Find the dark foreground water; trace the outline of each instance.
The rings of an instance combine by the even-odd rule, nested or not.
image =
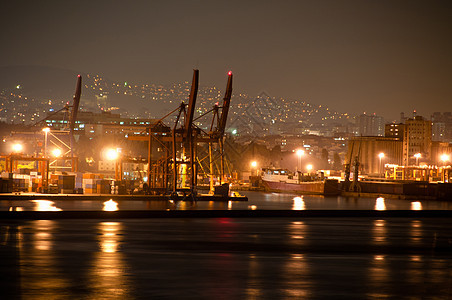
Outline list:
[[[194,210],[198,209],[205,210],[452,210],[452,201],[440,201],[415,199],[411,200],[406,200],[377,197],[369,198],[359,197],[345,197],[337,196],[333,197],[315,196],[299,196],[291,194],[252,192],[240,192],[248,197],[249,201],[197,201],[196,203],[189,201],[160,201],[152,200],[148,201],[138,200],[115,200],[113,195],[111,201],[102,201],[86,199],[82,201],[76,200],[62,200],[58,201],[40,200],[0,200],[0,211],[16,210],[33,211],[40,211],[63,210],[65,211],[82,210]]]
[[[66,220],[0,221],[0,299],[387,299],[452,299],[452,219],[418,219],[400,218],[383,220],[360,218],[245,218],[241,219],[213,218],[209,219],[146,219],[106,221],[98,220]]]

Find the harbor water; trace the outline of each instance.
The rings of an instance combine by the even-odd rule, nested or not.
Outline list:
[[[88,197],[84,200],[48,200],[44,199],[32,200],[15,200],[13,195],[10,200],[0,200],[0,211],[15,210],[34,211],[65,210],[75,210],[79,211],[90,210],[98,211],[103,210],[214,210],[452,210],[452,201],[416,199],[407,200],[394,198],[370,197],[319,196],[311,195],[301,195],[278,193],[270,193],[247,191],[242,191],[241,194],[248,197],[248,201],[178,201],[156,200],[115,200],[113,194],[111,201],[95,200]]]
[[[100,219],[28,220],[0,220],[0,273],[2,277],[0,292],[5,299],[146,299],[337,299],[448,299],[452,297],[452,220],[448,218],[399,218],[309,217],[305,218],[161,218],[104,220]],[[373,198],[349,198],[242,192],[248,196],[249,202],[201,202],[157,203],[126,201],[112,204],[113,208],[121,210],[165,210],[170,209],[237,210],[322,210],[375,210],[450,210],[449,202]],[[101,201],[57,201],[51,202],[6,200],[1,202],[1,211],[20,207],[24,210],[103,210],[107,205]]]

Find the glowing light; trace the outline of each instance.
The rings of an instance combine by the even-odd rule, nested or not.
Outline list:
[[[61,211],[63,210],[59,208],[54,206],[55,205],[53,201],[47,200],[32,200],[36,205],[35,210],[38,211]]]
[[[378,156],[380,159],[384,158],[385,156],[385,154],[383,153],[379,153]]]
[[[100,228],[102,233],[100,243],[100,247],[102,252],[107,253],[113,253],[117,252],[119,245],[119,237],[117,233],[118,233],[120,224],[115,222],[103,222],[100,224]]]
[[[375,210],[382,211],[386,210],[385,199],[381,197],[380,197],[376,199]]]
[[[55,157],[60,157],[62,153],[61,149],[57,148],[56,148],[52,151],[52,155]]]
[[[104,207],[103,206],[103,211],[117,211],[118,209],[118,203],[111,199],[107,201],[106,201],[103,203]]]
[[[252,161],[251,163],[251,167],[256,168],[257,166],[257,162],[256,161]]]
[[[9,211],[24,211],[23,207],[11,207],[10,206]]]
[[[50,128],[48,127],[46,127],[42,129],[43,132],[48,133],[50,130]]]
[[[305,151],[301,149],[298,149],[296,152],[297,156],[301,157],[302,156],[305,154]]]
[[[109,160],[116,160],[118,157],[118,152],[114,149],[108,149],[106,152],[106,158]]]
[[[23,148],[22,144],[17,143],[13,145],[12,148],[14,152],[18,153],[22,151],[23,149]]]
[[[305,204],[303,197],[294,197],[293,200],[293,210],[304,210],[306,209]]]
[[[417,153],[413,156],[418,159],[419,158],[421,157],[421,153]]]
[[[448,161],[450,160],[450,156],[447,154],[442,154],[440,157],[441,161],[444,162]]]
[[[417,201],[415,202],[411,202],[411,210],[422,210],[422,206],[421,202]]]
[[[313,168],[313,165],[312,164],[308,164],[306,167],[309,173]]]
[[[232,75],[232,71],[229,71],[228,74],[228,76],[231,76]]]

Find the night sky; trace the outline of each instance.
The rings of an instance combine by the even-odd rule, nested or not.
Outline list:
[[[365,1],[318,0],[320,1],[4,1],[1,5],[0,31],[1,45],[0,66],[31,65],[49,66],[102,75],[112,80],[142,83],[169,83],[191,80],[192,68],[200,69],[200,85],[213,84],[223,89],[227,71],[232,70],[235,76],[234,89],[254,95],[264,91],[273,96],[302,99],[315,104],[324,104],[335,110],[353,114],[374,112],[389,119],[397,119],[401,110],[410,115],[413,108],[428,118],[433,111],[452,111],[452,1]]]

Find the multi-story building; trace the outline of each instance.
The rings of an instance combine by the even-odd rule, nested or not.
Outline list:
[[[452,143],[452,112],[439,113],[441,112],[435,112],[432,116],[432,141],[447,142]]]
[[[419,153],[424,160],[429,161],[431,158],[432,130],[432,124],[430,120],[427,120],[421,116],[413,116],[415,117],[406,120],[403,133],[403,164],[406,165],[414,164],[416,160],[414,155]]]
[[[384,118],[380,116],[378,116],[374,114],[372,115],[363,114],[361,115],[356,117],[356,124],[358,128],[358,130],[357,135],[364,136],[384,136],[385,125],[384,122]]]
[[[403,139],[403,135],[405,128],[405,124],[403,123],[391,123],[389,124],[385,124],[385,137],[389,137]]]

